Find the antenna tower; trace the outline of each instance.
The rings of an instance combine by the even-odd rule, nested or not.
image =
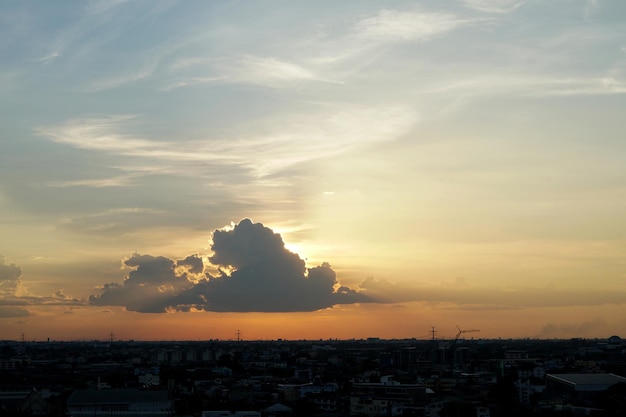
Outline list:
[[[435,341],[435,336],[437,332],[438,331],[436,331],[434,326],[432,326],[430,331],[432,339],[430,340]]]

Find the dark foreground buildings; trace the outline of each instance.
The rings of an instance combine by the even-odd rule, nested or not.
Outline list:
[[[249,341],[161,342],[0,342],[0,416],[115,416],[122,417],[151,416],[236,417],[305,416],[413,416],[426,417],[571,416],[575,415],[626,416],[626,344],[616,337],[604,340],[461,340],[447,341],[399,340]]]

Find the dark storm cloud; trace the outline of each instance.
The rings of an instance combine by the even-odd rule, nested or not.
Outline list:
[[[198,275],[205,269],[202,259],[195,255],[176,261],[167,258],[136,254],[125,261],[125,265],[133,269],[122,284],[107,284],[99,290],[99,294],[90,296],[90,304],[123,306],[130,310],[142,312],[156,312],[197,310],[227,312],[267,312],[312,311],[326,308],[341,304],[372,302],[371,298],[359,292],[344,286],[339,286],[335,273],[327,262],[312,268],[307,268],[303,259],[286,249],[281,236],[261,224],[245,219],[231,229],[216,230],[213,235],[211,263],[219,272],[215,275],[208,274]]]

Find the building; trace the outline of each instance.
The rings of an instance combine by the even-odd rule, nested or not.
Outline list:
[[[515,383],[516,391],[517,389],[518,400],[520,404],[528,405],[532,403],[533,395],[539,395],[545,391],[545,384],[541,383],[533,382],[533,380],[529,378],[519,378]]]
[[[424,403],[428,392],[426,386],[421,384],[401,384],[393,379],[393,376],[383,376],[380,383],[353,383],[350,395],[350,411],[351,415],[379,416],[399,415],[405,407],[414,407]]]
[[[276,403],[262,410],[262,415],[266,417],[286,417],[292,415],[292,408],[280,403]]]
[[[9,415],[15,413],[22,413],[26,415],[47,415],[51,408],[36,389],[26,390],[14,389],[16,390],[4,390],[0,391],[0,415]]]
[[[568,402],[576,403],[577,401],[591,399],[598,393],[608,390],[612,386],[619,383],[626,383],[626,378],[621,376],[610,373],[588,373],[586,374],[546,374],[546,393],[549,398],[558,398]]]
[[[202,411],[202,417],[261,417],[261,413],[256,411],[235,411],[233,412],[225,410],[221,410],[217,411]]]
[[[147,391],[132,389],[109,389],[105,390],[77,390],[72,393],[67,401],[67,413],[69,417],[96,416],[139,417],[168,417],[172,415],[172,404],[167,391]]]

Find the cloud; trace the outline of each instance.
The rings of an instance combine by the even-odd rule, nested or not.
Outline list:
[[[250,84],[273,88],[299,88],[310,82],[320,82],[341,85],[346,85],[345,77],[362,67],[364,62],[368,63],[380,57],[380,52],[391,44],[407,42],[425,42],[444,35],[468,24],[475,23],[476,19],[462,19],[452,13],[436,12],[419,9],[404,10],[384,9],[361,16],[356,21],[346,20],[343,26],[331,35],[324,30],[310,38],[298,42],[290,39],[283,48],[279,48],[281,56],[273,55],[277,49],[263,55],[242,54],[229,56],[211,57],[204,55],[179,58],[170,65],[170,71],[188,75],[177,78],[161,89],[166,91],[197,84],[217,83],[222,84]]]
[[[61,54],[57,52],[52,52],[47,55],[37,59],[37,61],[43,63],[47,63],[52,61],[61,56]]]
[[[321,112],[282,119],[270,127],[266,124],[254,127],[249,133],[238,133],[243,137],[228,137],[210,140],[168,141],[149,140],[125,133],[137,116],[125,114],[69,120],[61,125],[37,128],[36,133],[54,142],[84,150],[102,152],[130,157],[138,157],[160,162],[162,172],[188,174],[191,164],[205,170],[211,166],[234,169],[239,168],[259,178],[305,162],[339,155],[369,144],[396,140],[411,129],[419,120],[418,114],[410,107],[384,104],[375,106],[325,106]],[[136,176],[159,172],[141,172],[102,180],[78,180],[48,183],[48,185],[60,187],[79,186],[91,187],[124,186]]]
[[[259,223],[254,224],[246,218],[231,230],[219,230],[214,233],[212,248],[215,254],[208,260],[222,268],[220,275],[205,282],[207,300],[212,309],[220,311],[228,311],[230,306],[235,306],[236,311],[311,311],[331,307],[336,304],[345,304],[371,301],[370,299],[346,287],[334,288],[338,283],[334,272],[328,262],[313,268],[306,268],[303,260],[296,254],[287,250],[280,235]]]
[[[585,2],[585,6],[583,12],[583,16],[586,20],[587,19],[591,18],[593,14],[597,11],[599,6],[598,1],[599,0],[588,0]]]
[[[244,218],[238,225],[214,231],[211,248],[213,253],[206,261],[196,254],[177,261],[165,257],[135,254],[123,262],[131,271],[122,284],[112,283],[105,285],[89,298],[90,304],[102,306],[123,306],[129,310],[147,313],[161,313],[169,311],[265,312],[314,311],[342,304],[373,302],[371,298],[339,283],[334,272],[328,262],[312,268],[307,268],[303,259],[297,254],[287,250],[281,236],[262,224]],[[211,264],[218,271],[212,275],[206,271]]]
[[[271,88],[300,87],[306,82],[322,82],[338,84],[343,84],[339,81],[328,79],[320,75],[311,67],[306,67],[292,59],[279,58],[272,56],[241,55],[241,56],[226,57],[210,59],[196,58],[191,58],[180,60],[172,65],[172,70],[178,72],[189,72],[189,75],[176,77],[160,90],[167,91],[183,87],[202,84],[245,84],[258,85]],[[195,75],[197,70],[196,66],[200,66],[200,71],[209,71],[209,74]]]
[[[295,82],[314,81],[333,82],[317,75],[310,69],[293,62],[272,57],[244,56],[233,61],[227,60],[221,70],[227,75],[220,78],[226,82],[234,82],[255,84],[273,87],[276,87]]]
[[[594,330],[604,327],[606,324],[605,320],[600,318],[596,318],[585,322],[577,323],[566,322],[558,323],[548,323],[543,325],[538,336],[542,338],[557,337],[566,337],[573,334],[584,336],[591,334],[593,334]]]
[[[222,76],[218,76],[216,77],[180,77],[175,80],[161,89],[164,91],[168,91],[173,90],[179,88],[192,86],[200,84],[211,84],[226,79]]]
[[[62,126],[49,127],[36,129],[36,133],[49,138],[54,142],[69,145],[79,149],[106,151],[135,155],[140,152],[144,153],[159,152],[163,145],[149,140],[134,138],[124,134],[120,134],[115,131],[117,127],[136,118],[136,115],[114,115],[106,117],[95,117],[69,120]]]
[[[69,216],[59,221],[58,225],[75,233],[118,233],[128,232],[128,225],[138,226],[149,216],[160,216],[167,211],[148,208],[136,207],[120,207],[81,215]]]
[[[125,3],[129,2],[129,0],[99,0],[86,4],[84,7],[85,13],[91,15],[95,15],[109,12],[114,9]]]
[[[449,13],[433,12],[426,12],[419,10],[409,11],[387,10],[381,10],[376,15],[362,19],[354,27],[354,31],[353,36],[375,42],[420,41],[425,41],[449,32],[468,22],[467,20],[461,20]]]
[[[357,73],[361,72],[375,61],[386,59],[383,54],[389,47],[402,44],[420,42],[427,42],[444,36],[460,28],[483,21],[479,19],[463,19],[451,13],[429,11],[421,9],[404,10],[382,9],[375,13],[365,15],[352,24],[345,23],[348,28],[342,36],[332,36],[324,34],[309,44],[315,47],[308,49],[307,60],[320,70],[330,73],[338,74],[343,83],[350,84],[350,79]]]
[[[514,11],[523,5],[528,1],[526,0],[463,0],[463,4],[467,7],[483,12],[500,14],[509,13]]]
[[[128,310],[149,313],[165,312],[169,309],[185,309],[184,307],[176,308],[176,301],[183,292],[194,285],[190,275],[199,269],[201,274],[203,269],[202,260],[196,256],[192,255],[178,262],[162,256],[143,255],[135,253],[129,258],[123,261],[125,267],[132,269],[122,284],[114,283],[105,284],[100,290],[100,294],[88,297],[90,304],[105,306],[125,306]]]
[[[519,287],[472,285],[462,277],[451,283],[431,284],[412,282],[394,282],[382,279],[366,278],[357,289],[342,285],[331,266],[325,262],[315,267],[308,267],[299,255],[287,249],[281,235],[260,223],[245,219],[235,225],[214,231],[211,246],[212,254],[206,258],[196,254],[177,260],[161,256],[134,254],[123,262],[131,271],[123,282],[105,284],[89,297],[89,304],[101,306],[122,306],[128,310],[146,313],[161,313],[177,311],[256,312],[314,311],[344,304],[367,303],[396,304],[414,302],[442,303],[447,309],[492,310],[610,305],[620,305],[626,303],[626,294],[623,288],[593,289],[558,288],[554,285],[539,287]]]
[[[0,307],[0,319],[6,318],[25,317],[30,315],[30,313],[26,310],[22,308],[16,307]]]
[[[128,84],[147,80],[154,76],[162,59],[176,49],[177,45],[161,44],[159,48],[153,49],[142,43],[140,49],[134,49],[139,36],[130,36],[133,40],[129,43],[128,28],[119,22],[132,17],[134,23],[131,30],[135,30],[146,18],[158,16],[171,6],[164,3],[142,4],[128,0],[100,0],[92,2],[84,2],[83,7],[74,7],[71,13],[64,14],[67,20],[57,18],[58,27],[44,21],[38,24],[37,17],[31,18],[39,30],[33,30],[33,34],[41,36],[36,44],[41,56],[34,60],[43,65],[54,63],[71,70],[74,75],[70,76],[74,87],[87,84],[81,90],[85,92],[96,92],[119,87]],[[110,31],[112,22],[117,22],[116,26],[117,30]],[[109,54],[112,49],[115,53]]]
[[[19,278],[22,273],[21,268],[13,264],[6,264],[4,258],[5,257],[0,256],[0,296],[14,295],[18,288],[20,283]]]
[[[78,306],[85,305],[85,301],[63,293],[63,290],[59,290],[54,293],[46,296],[28,295],[23,295],[11,297],[7,297],[3,299],[0,299],[0,305],[19,306]]]
[[[558,288],[553,285],[541,287],[506,287],[493,285],[489,286],[477,286],[458,281],[452,284],[427,285],[422,283],[404,282],[392,282],[382,279],[375,279],[370,277],[364,280],[359,287],[360,291],[379,302],[388,303],[421,302],[448,303],[461,309],[484,310],[519,309],[535,307],[558,307],[591,306],[610,304],[620,305],[626,303],[626,292],[621,288],[609,289],[592,289]]]
[[[459,104],[469,100],[473,97],[480,96],[513,96],[534,98],[568,96],[574,97],[620,95],[626,94],[626,83],[617,69],[615,72],[593,77],[582,77],[560,78],[545,76],[530,76],[522,74],[485,74],[469,77],[461,81],[423,90],[421,93],[448,94],[457,98],[454,104],[448,107],[447,111],[457,110]]]
[[[157,67],[157,62],[148,62],[141,68],[132,70],[124,74],[109,78],[98,80],[82,90],[85,92],[98,92],[115,88],[139,81],[145,80],[152,77]]]
[[[21,288],[20,278],[22,274],[22,269],[14,264],[6,264],[4,258],[0,255],[0,318],[21,317],[27,316],[31,314],[23,307],[43,305],[81,305],[85,302],[72,297],[59,290],[53,294],[46,296],[24,295],[19,293],[25,292]]]
[[[126,175],[122,176],[119,176],[107,178],[93,179],[85,179],[65,181],[57,181],[49,182],[47,185],[51,187],[57,187],[61,188],[74,187],[99,188],[110,187],[125,187],[134,185],[133,181],[136,177],[136,175]]]

